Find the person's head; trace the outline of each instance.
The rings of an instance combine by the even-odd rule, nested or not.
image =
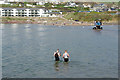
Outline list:
[[[59,52],[59,49],[57,49],[57,52]]]
[[[67,50],[65,50],[65,53],[67,53]]]

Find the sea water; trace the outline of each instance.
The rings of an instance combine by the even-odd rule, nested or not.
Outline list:
[[[0,29],[2,32],[2,74],[3,78],[7,78],[5,77],[12,78],[117,78],[118,76],[118,25],[109,25],[103,26],[103,30],[93,30],[92,28],[93,26],[82,26],[60,26],[62,27],[56,26],[51,26],[36,24],[2,24],[1,26],[2,28]],[[63,54],[65,50],[67,50],[70,56],[70,62],[68,63],[64,63],[62,57],[60,62],[55,62],[54,59],[53,52],[57,50],[58,49],[60,49],[60,52]]]

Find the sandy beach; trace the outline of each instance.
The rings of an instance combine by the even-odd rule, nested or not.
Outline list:
[[[8,17],[10,18],[6,17],[2,17],[0,21],[2,22],[0,23],[7,24],[35,24],[48,25],[52,25],[61,26],[65,25],[72,26],[80,26],[78,25],[85,26],[90,26],[94,25],[94,21],[91,22],[79,21],[68,20],[62,17],[61,18],[59,17]],[[103,25],[117,25],[118,23],[118,21],[114,20],[112,21],[103,21]]]

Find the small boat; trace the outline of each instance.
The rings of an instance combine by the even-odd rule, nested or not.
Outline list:
[[[101,30],[104,28],[100,27],[99,29],[97,27],[93,27],[94,30]]]

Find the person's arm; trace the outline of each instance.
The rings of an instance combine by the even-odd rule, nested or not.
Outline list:
[[[100,25],[102,25],[102,22],[100,22]]]
[[[61,56],[61,52],[59,52],[59,56]]]
[[[54,51],[54,57],[55,55],[56,51],[55,53]]]
[[[69,54],[66,55],[69,57]]]
[[[62,57],[64,58],[64,53]]]
[[[60,56],[60,52],[59,51],[58,56]]]
[[[94,23],[95,27],[96,25],[96,20]]]

